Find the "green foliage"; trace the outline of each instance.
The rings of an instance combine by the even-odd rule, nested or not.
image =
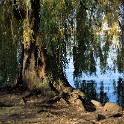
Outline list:
[[[74,19],[70,16],[72,16],[74,12],[74,8],[73,10],[71,1],[63,1],[65,0],[58,1],[54,0],[50,1],[46,1],[40,0],[40,7],[41,7],[39,15],[40,17],[40,31],[43,43],[45,46],[48,54],[52,56],[56,56],[57,60],[56,62],[58,66],[58,70],[65,66],[66,58],[67,50],[66,52],[66,47],[70,42],[70,37],[74,34],[72,33],[73,29],[73,24],[72,19]],[[69,6],[70,4],[71,6]]]
[[[16,77],[18,68],[17,57],[17,53],[18,43],[21,38],[20,36],[20,32],[19,32],[21,28],[19,28],[19,25],[15,19],[12,12],[12,8],[13,7],[9,6],[8,1],[5,1],[0,4],[0,36],[0,86],[6,85],[12,82]],[[7,6],[7,10],[6,8]]]
[[[41,43],[46,49],[48,54],[56,57],[56,62],[58,67],[58,71],[62,71],[62,68],[66,66],[67,58],[67,53],[72,53],[73,54],[75,71],[74,73],[77,77],[77,75],[81,75],[82,71],[86,72],[91,71],[95,73],[96,69],[96,62],[94,58],[100,56],[100,64],[102,69],[106,67],[106,60],[108,55],[109,47],[111,44],[112,39],[118,39],[119,30],[118,20],[119,22],[120,16],[118,15],[119,11],[119,6],[122,5],[119,0],[59,0],[40,0],[40,5],[39,16],[40,20],[38,32],[40,31]],[[35,33],[32,26],[34,23],[34,18],[31,16],[32,12],[32,2],[35,2],[35,0],[16,0],[16,2],[13,0],[4,0],[0,5],[0,51],[0,80],[5,81],[14,75],[17,71],[18,66],[17,56],[18,44],[21,42],[26,43],[30,43],[34,40],[33,37]],[[20,20],[16,20],[14,16],[14,9],[21,13],[23,9],[25,19],[20,17]],[[100,39],[101,41],[100,35],[105,34],[105,40],[104,38],[105,46],[101,49]],[[107,24],[109,30],[104,30],[104,24]],[[122,17],[120,22],[123,23]],[[73,48],[73,53],[72,52]]]

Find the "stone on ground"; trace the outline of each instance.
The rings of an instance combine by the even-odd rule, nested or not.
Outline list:
[[[116,104],[115,103],[107,102],[104,107],[104,110],[107,111],[115,112],[119,112],[123,110],[123,108]]]

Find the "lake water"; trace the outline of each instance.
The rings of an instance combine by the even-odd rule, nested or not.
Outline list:
[[[101,71],[100,66],[99,58],[97,58],[96,73],[97,74],[91,74],[93,75],[87,74],[82,72],[82,75],[78,76],[79,77],[74,77],[73,73],[74,71],[73,61],[73,57],[69,57],[70,59],[68,66],[66,70],[66,72],[67,78],[70,83],[72,86],[77,88],[83,91],[88,98],[97,100],[101,102],[104,105],[107,101],[115,103],[123,107],[124,107],[124,74],[118,72],[118,68],[114,65],[113,59],[113,57],[115,61],[117,58],[117,53],[111,50],[109,53],[109,55],[107,61],[108,65],[108,69],[104,71],[106,72],[104,73],[102,73],[102,69]]]

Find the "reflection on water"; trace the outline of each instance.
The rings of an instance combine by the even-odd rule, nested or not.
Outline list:
[[[67,77],[69,81],[72,86],[77,88],[84,92],[87,97],[88,98],[100,101],[103,105],[107,102],[112,102],[117,104],[123,107],[124,107],[124,82],[123,77],[124,75],[116,70],[115,72],[112,70],[106,70],[106,73],[100,73],[100,71],[99,66],[95,67],[97,68],[96,74],[92,75],[88,75],[84,73],[80,76],[75,77],[73,74],[74,70],[73,61],[73,59],[70,59],[70,64],[69,62],[68,69],[66,71]]]
[[[103,104],[104,104],[108,101],[115,102],[117,101],[117,97],[115,96],[117,96],[116,91],[114,84],[116,82],[107,82],[107,83],[103,81],[102,81],[98,83],[97,81],[92,81],[94,80],[89,81],[83,80],[82,83],[81,90],[85,93],[88,98],[97,100],[101,102]]]

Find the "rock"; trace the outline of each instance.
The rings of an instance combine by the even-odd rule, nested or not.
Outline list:
[[[70,103],[74,103],[75,104],[78,98],[78,102],[79,100],[79,98],[82,103],[81,98],[84,99],[85,97],[84,93],[77,89],[75,89],[68,95],[70,95],[68,99],[68,100]]]
[[[102,104],[99,102],[95,100],[91,100],[91,103],[95,105],[94,106],[98,107],[102,107]]]
[[[123,110],[123,108],[118,105],[113,103],[107,102],[104,107],[104,110],[107,111],[115,112],[119,112]]]
[[[80,99],[76,99],[75,102],[78,107],[83,111],[85,111],[85,110],[84,106],[81,100]]]
[[[76,89],[72,91],[74,92],[71,93],[72,95],[75,94],[78,96],[82,97],[84,100],[85,96],[84,93],[79,90],[80,89]]]
[[[77,98],[72,96],[70,96],[68,100],[70,104],[71,102],[73,104]]]

